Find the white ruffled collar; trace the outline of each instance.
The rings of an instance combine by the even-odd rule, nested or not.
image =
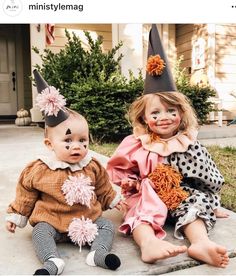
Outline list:
[[[188,150],[189,145],[193,145],[196,141],[197,139],[198,131],[196,130],[191,130],[187,133],[188,132],[180,132],[171,138],[165,139],[158,138],[158,140],[154,141],[152,141],[150,135],[148,134],[143,134],[136,137],[136,139],[140,140],[144,149],[160,154],[162,156],[168,156],[173,153],[176,152],[184,152]]]
[[[68,168],[73,172],[81,170],[86,166],[89,164],[92,159],[91,153],[89,151],[87,154],[79,163],[73,164],[68,163],[63,161],[57,160],[55,154],[51,153],[47,155],[42,155],[37,158],[39,159],[44,163],[52,170],[60,169],[64,169]]]

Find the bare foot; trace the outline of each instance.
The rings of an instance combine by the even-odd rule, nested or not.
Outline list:
[[[174,245],[166,241],[161,240],[157,238],[156,238],[145,242],[141,247],[141,258],[143,262],[149,263],[153,263],[158,260],[176,256],[177,255],[183,253],[187,251],[187,247],[185,246],[180,246]]]
[[[228,218],[229,216],[229,214],[219,209],[215,209],[214,211],[216,218]]]
[[[229,262],[229,259],[226,248],[215,243],[209,240],[210,241],[206,241],[194,243],[187,249],[189,256],[193,258],[214,266],[223,268],[227,266]]]

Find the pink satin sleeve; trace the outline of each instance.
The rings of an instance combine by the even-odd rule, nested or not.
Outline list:
[[[108,162],[107,166],[107,170],[110,178],[114,183],[119,185],[121,180],[126,178],[130,178],[140,180],[140,181],[153,171],[157,165],[159,163],[163,161],[163,157],[160,156],[156,153],[148,151],[143,148],[140,140],[135,138],[133,135],[130,135],[125,138],[118,147],[113,155]]]
[[[146,224],[151,225],[157,237],[161,239],[165,237],[166,234],[162,227],[164,225],[167,214],[167,209],[164,203],[160,199],[152,187],[151,182],[148,178],[148,176],[156,167],[158,163],[163,162],[163,158],[156,153],[150,151],[143,148],[141,142],[132,135],[130,135],[123,140],[107,164],[107,170],[111,180],[114,183],[119,185],[122,179],[129,178],[138,179],[141,185],[140,191],[137,192],[126,197],[127,208],[127,212],[125,216],[124,221],[119,228],[119,231],[126,234],[132,233],[135,228],[142,224]]]

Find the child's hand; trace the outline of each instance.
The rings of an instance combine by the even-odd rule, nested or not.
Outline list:
[[[131,194],[133,193],[137,193],[139,191],[140,187],[140,183],[139,181],[127,178],[128,179],[123,179],[121,182],[121,193],[125,195]]]
[[[17,225],[11,222],[7,221],[6,223],[6,227],[9,232],[14,233],[15,233],[16,226]]]
[[[216,218],[228,218],[229,216],[229,214],[223,211],[218,208],[214,210],[214,211]]]
[[[119,201],[117,205],[114,207],[120,211],[122,211],[124,213],[128,212],[127,211],[127,203],[126,202],[121,200],[122,201]]]

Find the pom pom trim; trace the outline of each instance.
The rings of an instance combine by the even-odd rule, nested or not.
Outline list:
[[[63,95],[60,94],[59,90],[52,86],[50,86],[45,89],[39,94],[38,95],[36,99],[36,107],[37,105],[40,109],[40,111],[44,112],[44,115],[49,116],[57,116],[58,112],[61,110],[63,110],[66,104],[66,101]]]
[[[157,167],[148,177],[152,182],[154,185],[154,189],[157,193],[160,198],[166,205],[168,209],[169,210],[173,210],[177,208],[179,204],[189,196],[188,192],[184,191],[180,185],[180,183],[182,179],[182,175],[171,167],[170,165],[163,164],[159,164]]]
[[[98,234],[98,228],[96,224],[92,222],[92,220],[88,218],[85,219],[83,215],[82,218],[73,218],[73,219],[69,226],[68,231],[68,235],[72,241],[80,247],[80,253],[83,245],[84,246],[87,242],[90,246]]]
[[[87,177],[83,174],[81,174],[77,176],[72,176],[70,175],[67,180],[63,184],[61,189],[65,197],[67,204],[71,206],[78,203],[82,205],[85,205],[90,208],[90,203],[94,196],[94,191],[95,187],[91,185],[92,181],[90,178],[91,177]]]
[[[162,75],[164,69],[166,65],[163,59],[159,55],[151,56],[153,55],[149,56],[147,63],[146,70],[151,76],[158,76]]]

